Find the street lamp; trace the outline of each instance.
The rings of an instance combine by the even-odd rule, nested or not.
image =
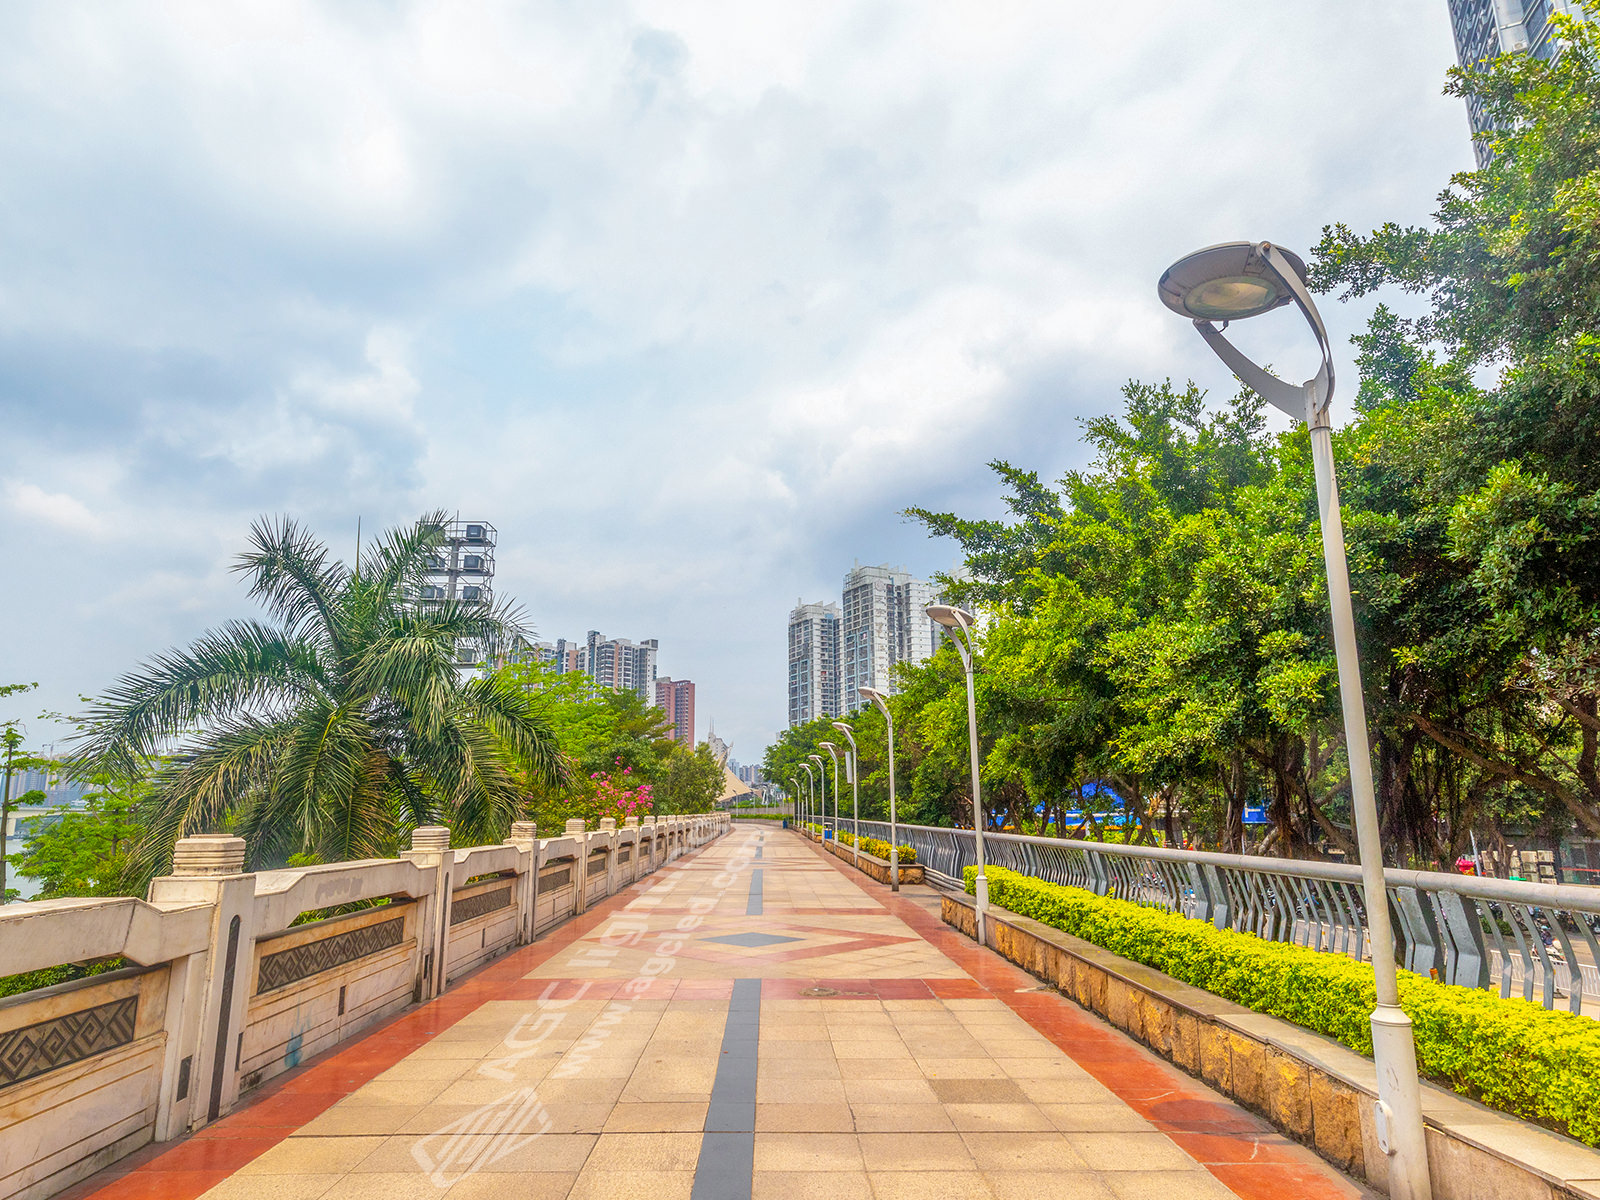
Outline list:
[[[839,771],[838,748],[834,742],[822,741],[817,743],[821,749],[826,750],[833,763],[834,803],[834,838],[837,843],[839,828]]]
[[[820,755],[810,753],[807,757],[810,762],[814,763],[820,780],[821,802],[819,813],[819,826],[822,831],[822,836],[820,840],[825,840],[827,824],[826,819],[827,806],[826,771],[825,765]]]
[[[975,891],[975,930],[978,943],[986,946],[986,918],[989,904],[984,835],[984,817],[981,798],[979,772],[979,745],[975,706],[974,662],[976,649],[973,637],[975,617],[967,611],[949,605],[935,604],[924,608],[928,617],[949,631],[963,663],[966,683],[970,749],[976,862]]]
[[[844,722],[832,722],[833,727],[843,735],[849,744],[849,773],[853,794],[853,834],[855,839],[853,863],[859,870],[860,844],[859,817],[859,755],[851,727]]]
[[[815,779],[811,764],[803,760],[799,765],[806,773],[809,795],[807,814],[808,822],[815,814]]]
[[[899,888],[899,860],[896,827],[895,766],[894,759],[894,730],[892,718],[883,691],[861,685],[857,690],[860,695],[871,702],[884,716],[887,728],[889,804],[889,829],[891,890],[897,892]]]
[[[1269,403],[1309,426],[1350,775],[1351,792],[1361,865],[1377,1003],[1371,1019],[1379,1095],[1375,1115],[1379,1146],[1393,1156],[1389,1191],[1394,1200],[1429,1200],[1431,1193],[1411,1022],[1399,1004],[1396,969],[1350,589],[1332,447],[1329,413],[1334,386],[1334,371],[1328,334],[1306,285],[1306,267],[1299,257],[1268,242],[1238,242],[1208,247],[1182,258],[1161,276],[1157,294],[1170,309],[1193,320],[1194,327],[1236,376]],[[1228,323],[1270,311],[1293,301],[1312,328],[1323,363],[1311,379],[1299,387],[1280,379],[1247,358],[1222,335]]]

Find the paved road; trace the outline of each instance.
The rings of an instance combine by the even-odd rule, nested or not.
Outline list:
[[[934,892],[914,887],[896,897],[791,834],[765,826],[736,831],[355,1043],[267,1087],[251,1104],[184,1143],[149,1150],[118,1178],[100,1177],[75,1190],[74,1197],[311,1200],[544,1200],[642,1197],[648,1200],[890,1200],[1024,1197],[1028,1200],[1203,1200],[1233,1196],[1329,1198],[1367,1195],[1311,1154],[1008,964],[942,925]]]

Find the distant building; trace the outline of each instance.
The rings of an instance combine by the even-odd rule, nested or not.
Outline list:
[[[1561,48],[1551,22],[1552,16],[1572,12],[1571,0],[1447,0],[1456,44],[1458,63],[1465,70],[1478,70],[1485,61],[1507,53],[1525,52],[1540,58],[1553,58]],[[1467,102],[1470,127],[1475,138],[1493,128],[1477,99],[1469,98]],[[1475,140],[1474,148],[1479,167],[1487,166],[1488,156],[1484,144]]]
[[[580,653],[583,648],[580,644],[563,638],[552,641],[534,642],[528,649],[527,656],[534,661],[549,665],[559,673],[564,674],[580,671]]]
[[[790,728],[824,716],[840,715],[839,607],[830,603],[799,603],[790,613],[788,627],[788,720]]]
[[[442,525],[443,545],[430,556],[420,591],[421,601],[452,602],[492,604],[497,532],[494,526],[482,521],[463,521],[458,518]],[[496,658],[496,649],[476,639],[460,638],[455,645],[456,661],[464,666],[481,663]]]
[[[931,657],[939,645],[940,627],[925,614],[926,606],[940,599],[936,586],[890,566],[862,566],[858,564],[844,577],[842,589],[842,613],[839,631],[842,710],[850,714],[867,704],[856,690],[863,685],[891,693],[894,689],[892,668],[898,663],[919,663]]]
[[[647,639],[637,643],[624,639],[605,639],[599,631],[590,630],[579,653],[578,670],[590,677],[597,686],[617,691],[634,691],[648,704],[654,703],[659,642],[655,639]]]
[[[655,685],[655,704],[673,724],[673,739],[693,749],[695,743],[695,684],[689,680],[676,680],[669,678],[658,678]]]

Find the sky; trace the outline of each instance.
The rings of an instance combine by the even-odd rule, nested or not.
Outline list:
[[[255,608],[229,567],[258,514],[293,514],[348,559],[357,536],[440,507],[499,528],[497,594],[519,600],[538,636],[659,638],[661,673],[696,681],[698,716],[750,762],[785,724],[786,615],[797,600],[833,599],[855,561],[947,571],[957,551],[899,515],[910,505],[997,516],[992,458],[1056,476],[1086,461],[1078,419],[1116,410],[1126,380],[1193,379],[1223,398],[1234,384],[1189,326],[1156,301],[1160,271],[1191,248],[1248,237],[1309,251],[1326,224],[1422,223],[1450,174],[1473,165],[1463,104],[1440,93],[1453,52],[1445,0],[1148,0],[1135,4],[722,3],[182,2],[102,4],[16,0],[0,8],[0,563],[0,682],[39,681],[0,718],[73,707],[148,657]],[[1304,325],[1282,312],[1237,332],[1243,348],[1301,378],[1315,366]],[[1350,336],[1371,308],[1327,299],[1345,415],[1355,390]],[[30,720],[38,744],[57,731]]]

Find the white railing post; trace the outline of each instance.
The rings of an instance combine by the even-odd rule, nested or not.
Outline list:
[[[537,837],[537,827],[535,822],[513,822],[507,843],[521,850],[519,872],[519,944],[527,944],[534,939],[534,917],[538,875],[540,867],[540,844]]]
[[[574,916],[581,914],[586,911],[588,886],[587,877],[588,841],[589,837],[584,820],[579,817],[566,820],[564,830],[565,836],[574,839],[578,848],[574,863],[573,872],[576,894]]]
[[[442,826],[425,826],[414,829],[410,848],[400,855],[420,868],[433,870],[435,878],[433,893],[417,920],[418,983],[413,998],[418,1001],[430,999],[444,990],[448,952],[449,912],[454,884],[452,877],[454,860],[449,848],[450,830]]]
[[[169,1038],[158,1105],[156,1137],[161,1141],[215,1120],[230,1110],[238,1095],[238,1055],[253,978],[255,878],[244,870],[246,847],[244,839],[216,833],[182,838],[175,844],[172,874],[151,880],[149,901],[203,903],[212,906],[210,950],[171,963],[166,1026]]]

